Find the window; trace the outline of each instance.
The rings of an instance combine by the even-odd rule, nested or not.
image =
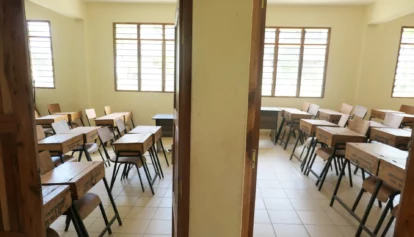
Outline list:
[[[295,97],[323,97],[329,42],[330,28],[288,28],[268,27],[265,31],[265,39],[263,69],[262,96]]]
[[[402,30],[399,53],[397,61],[392,97],[414,97],[414,27],[403,27]]]
[[[30,57],[32,75],[32,79],[36,88],[54,88],[54,74],[53,61],[51,39],[50,23],[47,21],[27,21],[28,31],[28,38]]]
[[[115,37],[115,70],[116,90],[139,91],[159,91],[172,92],[174,89],[174,44],[175,32],[174,25],[162,24],[142,24],[116,23],[114,31]]]

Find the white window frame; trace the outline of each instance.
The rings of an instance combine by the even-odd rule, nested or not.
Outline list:
[[[397,80],[398,80],[397,77],[399,66],[399,59],[401,55],[401,49],[403,45],[406,45],[413,46],[414,49],[414,43],[403,43],[403,37],[404,29],[410,29],[414,30],[414,26],[403,26],[401,29],[399,45],[397,58],[396,61],[395,71],[394,76],[393,85],[391,91],[391,98],[414,98],[414,92],[413,90],[412,96],[396,96],[394,95],[395,91],[395,88]],[[413,60],[410,64],[410,67],[411,65],[414,69],[414,62]],[[413,75],[413,80],[414,78],[414,72]]]

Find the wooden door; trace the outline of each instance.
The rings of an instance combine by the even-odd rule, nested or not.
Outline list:
[[[174,142],[173,147],[173,222],[172,232],[174,237],[187,237],[189,225],[189,199],[190,173],[190,148],[191,102],[191,74],[192,52],[192,0],[179,0],[177,4],[175,50],[175,79],[174,102],[174,111],[173,138]]]
[[[39,173],[37,167],[37,142],[35,131],[33,95],[29,66],[25,10],[23,0],[0,0],[0,7],[0,236],[10,237],[14,236],[25,237],[40,237],[45,236],[44,220],[42,213],[42,196]]]
[[[242,237],[253,237],[253,228],[255,204],[257,173],[257,164],[259,144],[260,117],[262,77],[264,44],[265,25],[266,15],[266,0],[253,0],[252,28],[251,41],[251,46],[249,78],[248,115],[246,141],[245,170],[243,195],[242,218]]]

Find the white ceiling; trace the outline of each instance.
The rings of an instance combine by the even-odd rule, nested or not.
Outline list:
[[[375,1],[376,0],[268,0],[268,4],[280,4],[293,5],[297,4],[306,5],[366,5],[371,3]],[[92,2],[124,2],[145,3],[174,3],[177,1],[175,0],[87,0],[85,1]]]

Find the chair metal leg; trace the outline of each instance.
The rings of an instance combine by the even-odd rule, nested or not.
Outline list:
[[[102,201],[99,205],[100,211],[101,209],[102,216],[104,220],[105,226],[108,226],[109,224],[108,220],[104,207],[103,208]],[[108,230],[108,234],[112,234],[112,231],[109,225]]]
[[[354,213],[361,199],[363,194],[365,191],[362,187],[353,205],[351,210],[352,210]]]
[[[165,159],[166,162],[168,167],[169,167],[169,164],[165,149],[164,148],[163,143],[161,138],[160,137],[159,141],[164,155]]]
[[[286,150],[287,146],[289,143],[292,133],[294,133],[293,129],[293,125],[291,125],[287,138],[286,142],[285,143],[284,150]]]
[[[103,178],[104,184],[106,189],[112,206],[115,214],[117,218],[119,225],[122,226],[122,221],[118,212],[118,210],[115,203],[112,195],[111,190],[105,177]]]
[[[348,162],[348,169],[349,177],[350,187],[353,187],[352,174],[351,169],[350,162]]]
[[[305,169],[306,175],[307,176],[309,176],[309,174],[312,168],[317,155],[316,152],[313,157],[310,161],[309,166],[308,166],[306,171]]]
[[[82,149],[80,152],[79,150],[78,162],[80,162],[83,154],[83,153]]]
[[[71,219],[70,215],[66,215],[65,226],[65,232],[67,232],[69,228],[71,220]]]
[[[381,215],[375,228],[373,233],[376,235],[379,231],[383,222],[385,219],[387,215],[389,210],[392,210],[393,202],[394,197],[391,197],[388,201],[386,206]]]
[[[381,237],[385,237],[395,218],[394,216],[391,216],[385,228],[384,229],[383,233],[382,233]]]
[[[162,177],[163,179],[164,177],[163,171],[159,160],[159,159],[158,155],[156,151],[155,145],[154,145],[148,150],[151,151],[153,153],[154,159],[157,164]]]
[[[139,169],[139,168],[136,164],[135,166],[137,170],[138,175],[140,182],[143,193],[145,189],[144,188],[144,187],[141,175]]]

